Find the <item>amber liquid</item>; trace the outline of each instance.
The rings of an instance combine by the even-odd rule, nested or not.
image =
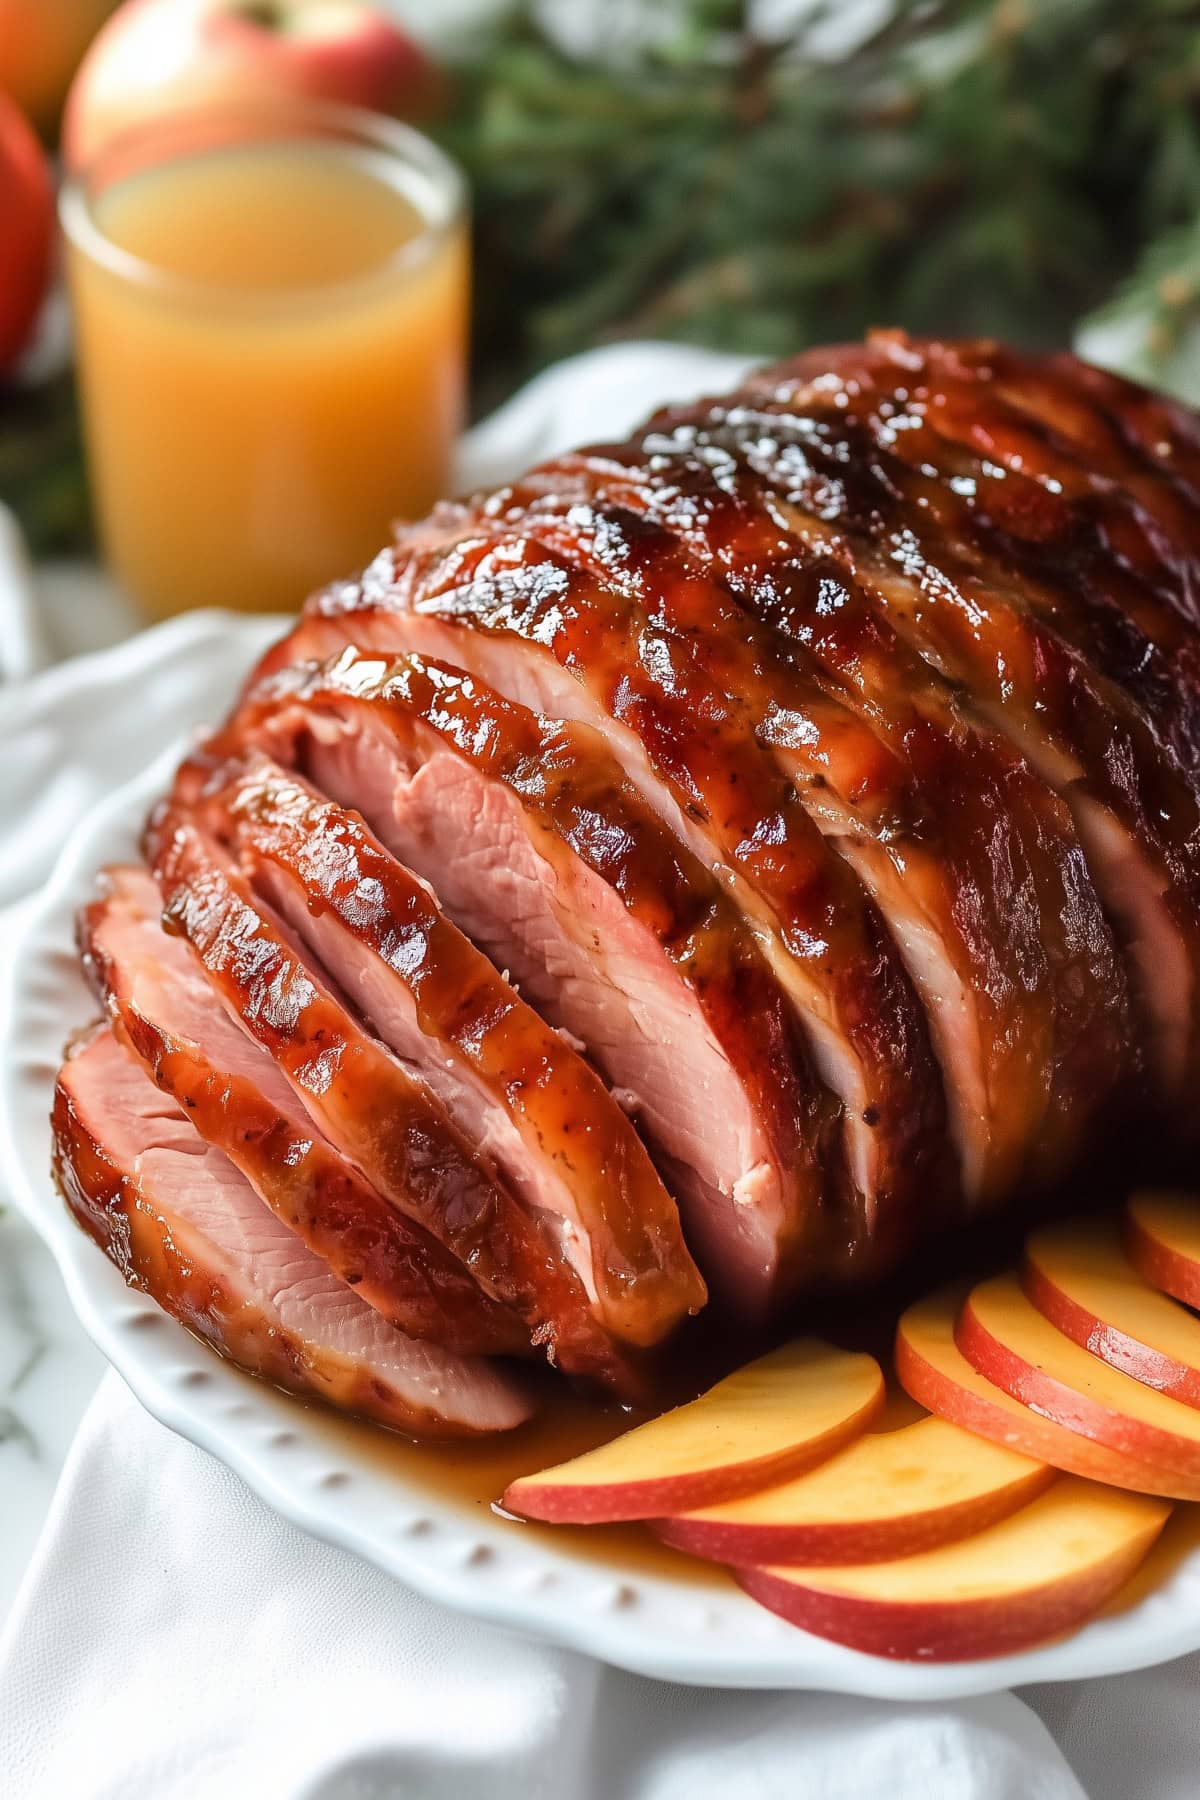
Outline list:
[[[519,1476],[537,1472],[611,1440],[637,1422],[637,1415],[583,1400],[552,1380],[538,1415],[516,1431],[474,1440],[417,1443],[382,1429],[304,1404],[304,1432],[326,1448],[331,1459],[385,1481],[391,1478],[422,1490],[436,1506],[457,1511],[466,1519],[485,1517],[491,1526],[573,1558],[628,1573],[652,1574],[697,1586],[731,1585],[731,1578],[724,1569],[697,1561],[660,1544],[641,1524],[583,1527],[550,1525],[518,1519],[504,1512],[498,1503],[508,1484]]]
[[[296,1408],[306,1443],[320,1445],[332,1466],[367,1472],[376,1480],[397,1482],[397,1507],[411,1506],[411,1491],[422,1492],[439,1511],[449,1510],[574,1561],[623,1575],[645,1576],[698,1590],[732,1590],[737,1586],[728,1568],[682,1554],[660,1543],[645,1525],[563,1526],[521,1520],[505,1512],[498,1503],[508,1484],[607,1442],[639,1422],[638,1415],[583,1399],[552,1378],[539,1414],[518,1431],[475,1440],[419,1443],[285,1394],[285,1403]],[[1125,1612],[1154,1592],[1200,1549],[1200,1506],[1177,1502],[1162,1534],[1143,1563],[1097,1615],[1100,1619]],[[886,1406],[870,1428],[876,1432],[900,1429],[927,1415],[891,1381]],[[254,1379],[229,1366],[231,1378],[255,1385]]]
[[[489,1526],[536,1543],[557,1553],[620,1573],[649,1575],[704,1588],[733,1586],[729,1571],[663,1546],[643,1524],[584,1526],[551,1525],[519,1519],[504,1511],[499,1502],[509,1483],[606,1443],[638,1423],[643,1416],[573,1394],[559,1378],[547,1377],[538,1414],[519,1430],[476,1439],[417,1442],[286,1395],[287,1402],[302,1411],[305,1439],[319,1443],[332,1463],[411,1486],[427,1494],[432,1504],[459,1512],[466,1520],[486,1515]],[[895,1430],[923,1416],[923,1410],[896,1388],[872,1430]],[[234,1379],[252,1380],[233,1369]]]
[[[108,244],[140,261],[121,269],[88,250],[89,238],[71,244],[69,261],[91,474],[105,548],[116,573],[147,614],[161,616],[198,605],[295,610],[314,587],[359,569],[385,542],[394,519],[423,515],[446,488],[463,406],[468,260],[464,223],[451,217],[434,228],[385,156],[354,145],[302,140],[219,146],[116,178],[90,201],[90,217]]]

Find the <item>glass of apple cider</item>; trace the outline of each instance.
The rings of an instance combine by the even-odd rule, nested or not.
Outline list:
[[[61,199],[90,473],[102,541],[115,574],[149,617],[201,606],[294,610],[312,588],[358,568],[383,544],[394,519],[421,516],[445,489],[464,402],[469,260],[463,185],[453,165],[421,135],[385,117],[321,103],[286,102],[175,115],[114,141]]]

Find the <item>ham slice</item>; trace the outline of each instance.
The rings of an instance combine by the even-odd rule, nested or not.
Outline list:
[[[297,1393],[418,1437],[456,1437],[510,1430],[529,1417],[533,1408],[521,1384],[504,1366],[411,1339],[385,1322],[265,1205],[230,1161],[200,1137],[185,1112],[160,1090],[108,1027],[101,1027],[76,1046],[58,1075],[53,1114],[55,1175],[74,1216],[117,1265],[124,1277],[240,1367]]]
[[[404,1066],[413,1070],[512,1197],[472,1266],[495,1254],[523,1257],[530,1291],[523,1299],[563,1339],[556,1317],[571,1295],[580,1330],[642,1348],[655,1344],[704,1297],[704,1287],[683,1242],[677,1211],[633,1129],[595,1074],[444,915],[428,889],[381,846],[361,821],[258,753],[215,771],[201,786],[199,767],[184,768],[178,796],[215,830],[226,830],[258,887]],[[548,1308],[546,1265],[553,1269],[561,1297]],[[372,1084],[358,1084],[360,1108],[371,1103]]]
[[[433,886],[450,917],[518,983],[545,1016],[581,1043],[623,1099],[679,1198],[688,1242],[721,1304],[752,1320],[771,1313],[818,1258],[837,1255],[838,1208],[829,1201],[829,1161],[836,1167],[837,1114],[804,1057],[784,999],[743,920],[715,878],[662,828],[590,728],[548,721],[444,664],[414,656],[387,663],[348,651],[333,664],[288,670],[246,700],[232,730],[238,740],[261,743],[336,799],[355,803],[382,842]]]
[[[529,1343],[520,1321],[482,1293],[467,1270],[432,1237],[380,1194],[323,1136],[275,1059],[257,1045],[225,1008],[181,937],[163,932],[161,894],[144,868],[122,867],[107,872],[100,897],[83,910],[79,923],[80,943],[95,987],[122,1037],[144,1061],[157,1084],[185,1110],[202,1137],[227,1154],[265,1203],[371,1305],[409,1333],[473,1351],[518,1351]],[[274,991],[281,1014],[303,989],[299,977]]]

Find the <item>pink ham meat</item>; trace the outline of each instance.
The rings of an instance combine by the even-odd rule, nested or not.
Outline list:
[[[714,1293],[728,1309],[752,1319],[771,1312],[817,1259],[837,1253],[838,1208],[829,1203],[826,1167],[838,1129],[829,1096],[806,1065],[782,995],[739,914],[712,875],[660,827],[593,730],[540,718],[445,664],[412,656],[387,664],[348,652],[334,664],[288,670],[246,700],[232,730],[304,771],[324,792],[357,806],[382,841],[433,886],[455,923],[512,975],[547,1018],[580,1039],[628,1106],[680,1199],[687,1238]]]
[[[295,632],[264,659],[260,673],[336,654],[349,644],[390,655],[414,653],[446,661],[547,718],[590,725],[599,732],[650,810],[729,889],[791,1006],[814,1065],[838,1108],[842,1142],[827,1160],[832,1192],[854,1197],[840,1221],[844,1266],[859,1279],[901,1257],[918,1223],[945,1220],[958,1200],[958,1180],[946,1131],[945,1095],[931,1046],[929,1024],[879,911],[857,877],[822,835],[739,701],[720,691],[694,639],[660,622],[653,596],[676,576],[672,567],[617,569],[601,580],[578,549],[589,522],[568,517],[560,540],[545,544],[529,483],[461,507],[445,507],[377,560],[361,578],[315,598]]]
[[[164,1095],[109,1028],[101,1027],[79,1044],[58,1073],[53,1113],[54,1175],[76,1219],[112,1259],[126,1279],[239,1366],[290,1390],[419,1437],[456,1437],[510,1430],[533,1410],[518,1380],[500,1365],[411,1339],[385,1322],[269,1209],[225,1155],[201,1139],[184,1111]]]
[[[530,1243],[530,1260],[549,1258],[560,1282],[583,1295],[596,1332],[643,1349],[656,1343],[704,1298],[704,1286],[684,1245],[677,1212],[634,1130],[592,1070],[446,918],[426,887],[378,844],[359,817],[323,799],[300,779],[255,753],[205,774],[200,761],[184,767],[177,785],[178,803],[215,832],[225,830],[260,890],[397,1057],[415,1071],[515,1199],[491,1236],[502,1245]],[[156,847],[171,834],[160,827],[150,834]],[[362,1104],[371,1086],[358,1085]]]
[[[176,805],[159,808],[148,831],[148,848],[164,893],[169,939],[196,951],[196,971],[213,1007],[245,1038],[245,1055],[260,1056],[347,1167],[361,1173],[370,1189],[422,1236],[484,1305],[495,1350],[536,1350],[567,1370],[635,1397],[643,1397],[647,1374],[595,1317],[582,1284],[558,1254],[558,1246],[524,1212],[500,1175],[472,1152],[433,1092],[358,1021],[309,955],[294,947],[288,927],[250,891],[224,852]]]
[[[411,1335],[431,1338],[461,1351],[515,1351],[528,1345],[519,1320],[484,1295],[461,1264],[385,1198],[319,1132],[274,1059],[255,1044],[226,1011],[182,939],[162,931],[160,894],[145,870],[127,866],[107,872],[100,897],[80,913],[79,936],[89,974],[120,1035],[145,1062],[154,1080],[188,1115],[201,1136],[228,1155],[262,1200],[365,1301]]]
[[[805,552],[761,499],[723,439],[717,471],[682,431],[555,460],[553,493],[536,496],[529,515],[541,539],[600,577],[652,568],[652,616],[686,641],[728,702],[735,704],[793,782],[805,810],[871,895],[923,1002],[942,1075],[965,1203],[974,1210],[993,1202],[1024,1180],[1043,1183],[1076,1158],[1115,1082],[1129,1086],[1126,981],[1067,810],[999,736],[964,717],[947,685],[910,652],[874,611],[865,590],[829,560]],[[659,480],[645,479],[649,455]]]
[[[730,394],[663,409],[622,441],[569,452],[403,528],[362,574],[324,591],[258,665],[225,727],[190,757],[146,841],[174,936],[162,933],[152,889],[136,932],[109,895],[99,918],[120,940],[101,977],[116,1027],[190,1116],[204,1139],[380,1311],[458,1351],[542,1347],[559,1367],[639,1397],[716,1345],[739,1355],[757,1334],[801,1322],[804,1301],[892,1278],[927,1244],[993,1210],[1030,1211],[1138,1150],[1141,1177],[1166,1177],[1197,1130],[1200,1020],[1200,417],[1070,358],[884,333],[759,371]],[[708,1296],[712,1330],[682,1330]],[[393,1213],[414,1236],[375,1236]]]

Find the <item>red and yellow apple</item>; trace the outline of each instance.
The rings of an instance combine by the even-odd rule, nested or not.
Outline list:
[[[1075,1434],[1160,1471],[1164,1478],[1194,1491],[1200,1484],[1200,1413],[1122,1373],[1060,1333],[1029,1303],[1014,1275],[1003,1275],[978,1284],[966,1299],[955,1330],[955,1343],[978,1372],[1020,1402]]]
[[[116,5],[116,0],[0,0],[0,90],[8,94],[42,135],[49,138],[55,130],[70,83],[91,40]]]
[[[990,1380],[968,1361],[954,1340],[961,1296],[958,1290],[944,1290],[911,1307],[899,1322],[895,1348],[895,1373],[904,1390],[928,1410],[972,1432],[1066,1471],[1114,1486],[1183,1499],[1200,1500],[1200,1479],[1168,1471],[1128,1448],[1116,1447],[1081,1434],[1060,1420],[1031,1409]]]
[[[1079,1625],[1117,1592],[1150,1550],[1171,1510],[1168,1503],[1064,1476],[1026,1507],[978,1534],[913,1556],[849,1567],[756,1567],[737,1570],[738,1583],[757,1601],[804,1630],[870,1654],[906,1660],[951,1661],[1006,1654]]]
[[[433,65],[412,39],[367,0],[126,0],[95,39],[70,90],[63,126],[63,154],[69,168],[76,171],[90,162],[105,142],[126,129],[183,108],[196,109],[212,103],[307,98],[337,101],[409,118],[427,115],[440,87]]]
[[[5,93],[0,93],[0,376],[14,363],[31,337],[49,279],[54,232],[54,202],[52,181],[46,157],[27,120]]]
[[[540,1473],[517,1479],[505,1492],[502,1504],[511,1513],[552,1522],[583,1524],[646,1519],[681,1512],[731,1498],[830,1456],[862,1431],[883,1405],[884,1387],[879,1365],[869,1355],[844,1351],[810,1340],[799,1340],[745,1366],[698,1399],[658,1417],[599,1448]]]
[[[1135,1195],[1126,1207],[1125,1248],[1133,1265],[1150,1284],[1187,1305],[1200,1308],[1200,1203],[1194,1197],[1162,1192],[1146,1192]]]
[[[987,1527],[1021,1507],[1052,1482],[1055,1470],[933,1416],[899,1429],[867,1434],[810,1472],[725,1503],[654,1522],[654,1534],[677,1549],[713,1560],[736,1565],[863,1563],[912,1555]]]
[[[1117,1228],[1106,1221],[1086,1220],[1073,1225],[1057,1225],[1034,1233],[1027,1242],[1020,1283],[1031,1304],[1059,1331],[1123,1373],[1192,1406],[1200,1408],[1200,1320],[1143,1279],[1123,1252]]]

